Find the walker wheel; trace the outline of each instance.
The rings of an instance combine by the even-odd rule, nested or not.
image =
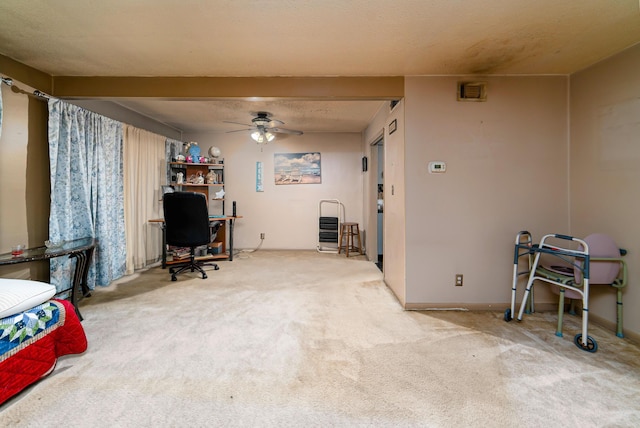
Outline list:
[[[577,334],[574,338],[574,344],[581,349],[585,351],[593,353],[597,351],[598,347],[597,343],[596,342],[591,336],[587,336],[587,342],[585,347],[582,342],[582,334]]]
[[[511,315],[511,309],[509,308],[510,309],[506,309],[504,313],[504,321],[509,322],[513,319]]]

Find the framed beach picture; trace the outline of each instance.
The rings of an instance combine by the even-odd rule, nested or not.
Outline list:
[[[306,152],[304,153],[278,153],[274,154],[274,176],[276,185],[303,184],[321,184],[321,154],[318,152]]]

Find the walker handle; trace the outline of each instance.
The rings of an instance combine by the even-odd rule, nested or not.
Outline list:
[[[574,238],[572,236],[559,234],[558,234],[553,235],[557,238],[569,240],[574,240]]]

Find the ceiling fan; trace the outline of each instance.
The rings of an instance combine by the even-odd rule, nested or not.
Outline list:
[[[273,119],[271,113],[261,111],[255,113],[255,117],[251,120],[251,124],[242,123],[230,121],[223,121],[226,123],[236,124],[248,127],[248,128],[230,131],[227,133],[238,132],[251,131],[251,136],[258,144],[262,144],[273,141],[276,133],[299,135],[303,135],[302,131],[283,128],[279,126],[285,123],[277,119]]]

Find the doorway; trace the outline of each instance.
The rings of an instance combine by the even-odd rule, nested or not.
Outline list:
[[[377,245],[377,256],[375,262],[379,269],[383,272],[384,240],[384,140],[382,136],[372,144],[372,154],[371,158],[376,160],[374,167],[375,167],[376,176],[375,183],[376,181],[375,191],[377,192],[374,200],[376,204],[375,210],[377,214],[376,213]]]

